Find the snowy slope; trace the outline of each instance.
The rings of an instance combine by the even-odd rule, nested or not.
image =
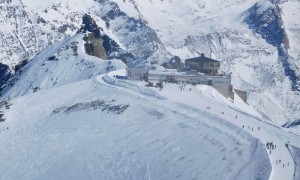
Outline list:
[[[185,114],[191,115],[197,119],[199,115],[197,115],[185,110],[193,106],[195,113],[199,110],[214,114],[216,116],[222,118],[221,124],[229,122],[243,128],[243,130],[248,131],[253,136],[259,139],[265,144],[271,142],[276,146],[275,149],[271,149],[267,150],[272,166],[272,171],[270,179],[295,179],[294,175],[298,176],[299,165],[297,156],[291,154],[291,149],[293,146],[294,153],[298,153],[297,148],[294,147],[300,147],[300,139],[299,137],[300,133],[299,129],[293,129],[292,132],[281,128],[272,124],[266,123],[252,107],[246,104],[240,99],[237,97],[235,101],[233,102],[223,97],[222,95],[212,88],[208,86],[202,85],[196,87],[192,85],[184,84],[169,84],[164,84],[163,89],[150,88],[159,94],[160,100],[162,96],[168,99],[172,102],[176,102],[181,103],[180,108],[180,112],[185,112]],[[112,84],[124,90],[135,91],[145,95],[144,91],[142,89],[144,83],[137,82],[132,87],[133,82],[121,80],[117,80]],[[215,122],[210,118],[209,124],[213,124]],[[135,86],[138,86],[142,88],[136,88]],[[289,148],[285,147],[287,143]],[[180,87],[184,87],[182,91]],[[103,79],[107,82],[106,78]],[[168,103],[168,107],[171,107]]]
[[[222,61],[222,71],[232,74],[234,86],[248,91],[249,95],[249,103],[253,105],[264,116],[277,124],[283,124],[288,121],[298,119],[300,110],[299,104],[299,91],[295,90],[299,85],[299,64],[297,52],[299,52],[299,47],[297,43],[299,32],[296,28],[299,28],[298,22],[299,16],[298,11],[299,1],[263,1],[253,0],[249,1],[233,0],[229,1],[213,0],[208,1],[202,0],[193,0],[182,1],[178,0],[168,1],[153,0],[141,1],[130,0],[126,1],[116,1],[124,12],[133,16],[141,18],[148,22],[150,26],[154,28],[168,51],[174,55],[178,55],[182,59],[197,56],[201,53]],[[287,50],[288,45],[292,45]]]
[[[0,179],[211,179],[293,179],[293,175],[299,176],[299,155],[300,140],[299,126],[291,126],[289,130],[273,124],[283,124],[288,121],[295,125],[300,115],[299,91],[295,90],[299,73],[298,41],[299,29],[298,17],[299,1],[281,1],[229,0],[147,0],[143,1],[129,0],[120,1],[112,0],[81,1],[57,0],[49,2],[25,0],[0,1],[0,39],[0,63],[6,64],[0,74],[10,75],[7,66],[13,72],[17,64],[22,61],[23,65],[17,66],[16,73],[2,89],[0,99],[5,101],[0,102],[0,147]],[[118,59],[104,60],[86,55],[84,51],[83,34],[75,34],[82,24],[82,16],[86,13],[90,14],[102,29],[101,33],[114,40],[123,50],[137,56],[128,65],[142,65],[147,62],[162,64],[176,55],[183,59],[203,54],[222,61],[222,71],[232,74],[234,86],[249,91],[249,106],[237,97],[234,102],[225,98],[212,88],[207,86],[186,86],[183,92],[174,84],[166,84],[162,90],[146,87],[143,82],[117,80],[112,76],[124,72],[125,64]],[[270,152],[264,145],[268,142],[272,142],[278,147]],[[285,145],[288,141],[291,146],[288,150]]]
[[[161,100],[151,96],[145,97],[134,91],[119,89],[98,81],[95,78],[41,91],[14,99],[10,101],[11,105],[9,109],[1,108],[4,112],[6,121],[0,124],[0,144],[5,145],[0,150],[0,178],[11,179],[21,178],[26,179],[161,179],[238,179],[244,177],[258,179],[267,179],[271,171],[270,162],[263,144],[240,127],[235,126],[210,113],[166,100]]]
[[[293,147],[293,154],[298,153],[294,147],[300,147],[300,140],[298,135],[262,121],[256,111],[238,99],[234,103],[224,98],[212,88],[207,86],[186,86],[182,92],[177,84],[165,84],[163,89],[147,88],[140,82],[113,79],[113,75],[124,73],[124,69],[116,72],[44,90],[9,100],[9,106],[2,106],[0,110],[4,115],[5,121],[0,123],[0,144],[6,145],[0,151],[0,172],[0,178],[13,179],[17,178],[32,179],[168,179],[286,179],[292,179],[298,168],[299,164],[294,164],[293,157],[297,163],[298,159],[291,155],[285,145],[288,141]],[[270,155],[264,144],[272,141],[277,146]],[[281,159],[281,165],[275,162]],[[282,167],[283,162],[287,167]],[[108,78],[111,83],[107,84]]]
[[[249,103],[259,110],[262,115],[274,122],[281,125],[289,121],[297,120],[300,115],[298,83],[299,79],[299,51],[298,40],[299,30],[298,15],[299,1],[291,0],[276,1],[238,0],[188,0],[184,1],[178,0],[147,0],[143,1],[129,0],[120,1],[113,0],[81,1],[59,0],[48,2],[40,1],[36,2],[28,0],[1,1],[1,13],[0,20],[1,24],[0,35],[2,40],[0,58],[0,62],[8,65],[13,72],[13,68],[21,61],[29,59],[42,49],[51,44],[59,41],[70,35],[74,35],[80,27],[82,15],[89,12],[103,31],[123,48],[137,57],[128,65],[142,65],[147,61],[160,64],[169,60],[176,54],[183,60],[188,57],[195,57],[201,53],[222,61],[222,71],[232,74],[234,87],[249,91]]]
[[[105,73],[117,69],[127,67],[121,60],[103,60],[99,58],[87,55],[84,49],[84,42],[83,40],[84,34],[78,34],[49,47],[42,51],[13,77],[1,93],[3,99],[11,98],[45,89],[49,89],[53,87],[61,86],[66,84],[92,78],[102,73]]]

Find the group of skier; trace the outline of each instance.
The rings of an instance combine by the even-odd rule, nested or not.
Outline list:
[[[267,142],[266,145],[267,149],[271,150],[276,149],[276,145],[273,144],[273,142]]]
[[[254,131],[254,128],[249,126],[248,127],[249,131],[251,128],[251,131]],[[260,127],[257,127],[258,132],[260,129]],[[244,124],[242,127],[245,128]]]
[[[282,163],[282,167],[284,168],[286,166],[284,165],[289,166],[289,162],[285,163],[287,164]],[[280,160],[276,160],[276,165],[281,164],[281,160],[279,159]]]
[[[270,155],[272,152],[272,150],[276,149],[276,145],[272,142],[274,141],[270,142],[267,142],[266,145],[266,147],[269,151],[270,149]],[[287,164],[283,163],[282,162],[281,159],[277,159],[279,160],[276,160],[276,165],[280,164],[279,165],[282,163],[282,165],[283,169],[285,166],[289,166],[289,162],[285,163]],[[288,148],[288,144],[286,142],[285,146]]]

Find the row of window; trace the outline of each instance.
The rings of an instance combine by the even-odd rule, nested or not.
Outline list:
[[[205,81],[199,81],[200,84],[225,84],[226,85],[230,83],[227,81],[215,81],[211,82],[209,79],[208,81],[204,80]],[[193,79],[191,79],[189,80],[193,81]]]
[[[213,83],[218,84],[229,84],[228,81],[220,81],[216,80],[218,81],[213,81]]]
[[[210,62],[206,63],[202,63],[192,62],[188,62],[187,65],[190,66],[202,68],[204,67],[205,68],[219,68],[220,66],[220,64],[218,63],[208,63]]]

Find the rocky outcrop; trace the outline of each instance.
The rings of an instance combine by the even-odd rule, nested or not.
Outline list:
[[[173,57],[169,60],[170,61],[163,63],[165,64],[162,64],[163,67],[167,69],[173,69],[182,70],[184,67],[184,65],[181,60],[180,57],[176,56],[175,56]]]
[[[101,38],[101,35],[100,30],[102,30],[96,23],[93,18],[89,15],[88,14],[84,14],[84,15],[82,19],[82,25],[79,31],[85,32],[87,31],[93,33],[94,37],[98,39],[99,38]]]
[[[130,53],[123,49],[112,39],[107,35],[106,34],[102,35],[100,32],[104,30],[98,26],[90,15],[85,14],[82,19],[82,24],[81,28],[79,32],[87,33],[87,35],[83,38],[86,42],[84,46],[85,46],[85,50],[87,54],[104,59],[119,59],[126,63],[126,64],[131,62],[134,61],[135,57],[132,53]]]
[[[89,33],[88,35],[84,37],[84,39],[86,42],[84,45],[86,53],[92,56],[98,57],[105,60],[106,59],[106,54],[105,50],[103,46],[103,41],[101,37],[102,36],[98,37],[98,35],[93,33]]]
[[[0,88],[3,86],[12,75],[12,74],[8,66],[4,64],[1,64],[0,62]]]
[[[99,27],[98,26],[94,20],[90,15],[84,14],[84,15],[82,18],[82,25],[79,31],[77,32],[81,32],[86,33],[88,34],[84,37],[84,41],[86,42],[84,45],[86,53],[92,56],[98,57],[102,59],[106,59],[106,54],[105,50],[103,46],[103,42],[100,30],[102,29]]]
[[[291,82],[291,86],[293,91],[300,91],[299,77],[295,71],[292,67],[289,61],[288,46],[289,48],[288,40],[281,17],[280,9],[277,4],[273,3],[269,2],[259,1],[251,7],[248,11],[244,13],[244,20],[250,29],[253,29],[256,33],[261,35],[262,38],[266,40],[267,43],[277,48],[279,61],[281,62],[285,75],[289,78]]]
[[[100,16],[102,20],[106,22],[107,25],[109,25],[109,29],[113,31],[116,36],[118,37],[118,41],[125,47],[127,52],[129,52],[138,58],[132,60],[127,62],[127,66],[138,66],[143,65],[149,61],[154,64],[162,64],[170,59],[172,56],[165,48],[159,37],[154,29],[150,27],[145,19],[131,17],[121,10],[117,3],[111,1],[105,0],[94,0],[101,4],[101,9]]]

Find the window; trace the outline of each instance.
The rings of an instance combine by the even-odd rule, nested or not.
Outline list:
[[[205,62],[204,63],[204,68],[209,68],[209,63]]]

